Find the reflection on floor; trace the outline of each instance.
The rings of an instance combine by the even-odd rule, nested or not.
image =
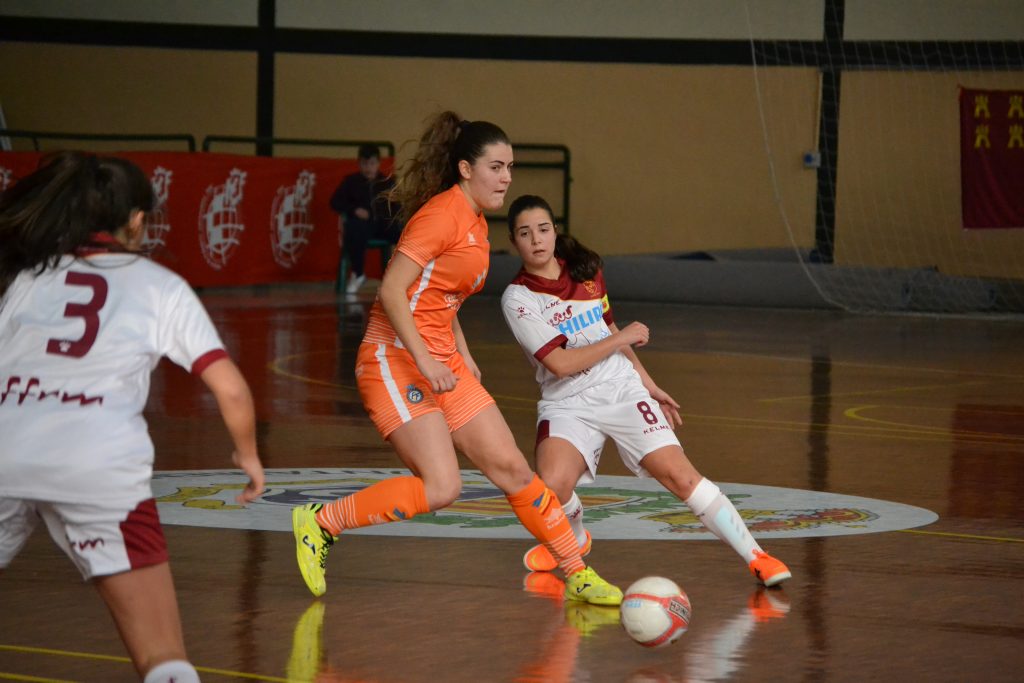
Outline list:
[[[651,652],[634,644],[618,625],[615,611],[561,602],[557,575],[523,575],[521,540],[347,535],[331,553],[328,595],[314,601],[297,575],[290,533],[174,526],[166,527],[190,655],[206,681],[630,681],[1019,680],[1024,663],[1021,589],[1024,572],[1024,381],[1024,320],[914,317],[856,317],[833,312],[706,308],[621,303],[614,308],[617,321],[643,320],[653,331],[650,345],[639,352],[652,376],[682,404],[686,424],[678,431],[692,461],[713,480],[860,496],[927,508],[940,516],[935,524],[910,530],[837,537],[772,539],[771,550],[787,562],[795,577],[778,589],[761,590],[727,547],[715,541],[595,539],[591,560],[604,576],[624,586],[644,575],[669,576],[685,589],[694,605],[691,628],[675,645]],[[262,451],[268,468],[394,467],[398,461],[365,416],[351,374],[368,301],[345,301],[318,290],[206,293],[212,315],[257,394]],[[0,679],[89,681],[132,680],[131,668],[102,604],[44,533],[37,533],[0,580]],[[194,378],[164,363],[156,370],[148,413],[160,470],[229,468],[229,444],[212,402]],[[537,391],[527,364],[508,333],[494,298],[476,298],[459,312],[463,328],[485,379],[525,453],[532,447]],[[610,444],[601,463],[603,474],[628,475]]]

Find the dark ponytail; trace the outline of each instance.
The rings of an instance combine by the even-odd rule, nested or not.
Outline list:
[[[453,111],[444,111],[431,118],[420,139],[416,154],[400,172],[400,178],[396,186],[386,194],[388,200],[401,206],[399,219],[404,223],[432,197],[458,183],[460,178],[457,164],[464,159],[472,165],[482,154],[486,146],[497,143],[511,144],[503,129],[487,121],[466,121]]]
[[[572,236],[556,232],[555,255],[565,261],[571,278],[575,281],[582,282],[593,279],[603,265],[603,260],[598,253],[586,247]],[[508,224],[509,236],[514,239],[517,219],[522,212],[532,209],[541,209],[546,211],[554,226],[554,216],[551,207],[542,197],[534,195],[521,195],[511,203],[508,213]]]
[[[154,205],[154,195],[149,181],[140,169],[129,161],[112,157],[101,157],[75,152],[63,152],[44,157],[38,169],[9,188],[0,197],[0,297],[4,294],[20,272],[31,269],[38,273],[57,265],[63,256],[91,243],[93,232],[114,233],[128,223],[133,211],[150,211]]]

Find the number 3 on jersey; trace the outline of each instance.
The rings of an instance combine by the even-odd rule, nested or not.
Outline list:
[[[95,342],[99,329],[99,312],[105,304],[108,293],[108,284],[104,277],[96,274],[68,271],[64,284],[71,286],[88,287],[92,289],[92,298],[86,303],[67,303],[64,312],[64,318],[82,318],[85,324],[85,330],[83,336],[75,340],[49,338],[46,353],[81,359],[87,353]]]

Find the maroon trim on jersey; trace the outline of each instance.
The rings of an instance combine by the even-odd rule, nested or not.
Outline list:
[[[230,357],[224,349],[214,349],[203,354],[194,362],[191,368],[191,373],[196,376],[201,375],[203,371],[215,362],[222,359]]]
[[[607,310],[604,311],[603,316],[604,321],[609,326],[614,325],[614,319],[610,302],[608,299],[607,285],[604,279],[603,272],[599,270],[595,276],[595,282],[602,297],[607,304]]]
[[[550,421],[545,419],[540,421],[538,424],[536,441],[535,444],[535,448],[539,446],[544,440],[550,436]]]
[[[556,348],[565,348],[568,341],[567,337],[563,334],[559,334],[535,352],[534,356],[538,361],[542,361],[548,354]]]
[[[527,273],[526,269],[522,267],[510,284],[523,286],[533,292],[548,294],[556,297],[564,301],[574,300],[581,301],[600,301],[608,294],[602,270],[598,270],[592,281],[578,282],[572,279],[563,259],[558,258],[560,273],[558,279],[554,280]],[[610,303],[608,308],[603,314],[603,318],[608,325],[615,324]]]
[[[167,546],[160,522],[155,500],[151,498],[140,503],[119,525],[131,569],[136,569],[168,562]]]
[[[95,232],[90,234],[90,242],[75,249],[75,255],[80,257],[104,253],[131,253],[125,246],[111,234],[106,232]]]

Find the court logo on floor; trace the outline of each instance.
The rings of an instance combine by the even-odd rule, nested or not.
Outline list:
[[[154,473],[153,488],[163,524],[278,531],[290,531],[290,507],[311,502],[330,502],[386,478],[411,474],[405,469],[341,468],[267,469],[265,493],[258,501],[244,508],[233,501],[247,480],[238,470],[171,471]],[[773,538],[848,535],[898,530],[928,525],[939,517],[927,509],[882,500],[787,488],[718,482],[719,487],[732,501],[756,537]],[[714,538],[684,504],[653,480],[631,477],[598,475],[595,484],[577,489],[585,509],[586,526],[595,538],[647,540],[689,539],[705,540]],[[347,532],[378,535],[483,538],[529,538],[512,511],[503,493],[477,471],[463,470],[462,496],[450,507],[398,523],[385,524]]]

